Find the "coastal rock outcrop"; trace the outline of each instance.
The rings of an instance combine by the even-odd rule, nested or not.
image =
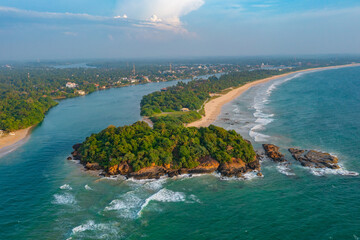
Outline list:
[[[196,167],[188,170],[188,173],[193,174],[210,173],[215,172],[218,168],[220,164],[219,162],[213,159],[209,156],[197,160],[201,163]]]
[[[72,153],[74,159],[80,160],[80,161],[84,166],[86,170],[103,170],[103,174],[106,176],[115,175],[121,175],[128,178],[143,179],[157,179],[166,175],[171,178],[179,175],[188,174],[204,174],[218,172],[223,176],[232,177],[243,177],[243,174],[253,171],[259,172],[261,169],[259,161],[256,156],[252,162],[246,163],[240,159],[233,158],[231,162],[221,164],[217,161],[209,156],[206,156],[198,159],[199,165],[194,168],[185,168],[175,169],[169,164],[165,164],[162,166],[153,165],[136,171],[126,162],[114,165],[105,169],[97,163],[86,162],[78,151],[82,144],[77,144],[73,146],[74,150]],[[261,177],[261,172],[257,174]]]
[[[101,170],[101,168],[98,163],[88,163],[90,162],[86,163],[85,168],[88,170]]]
[[[264,144],[262,145],[265,151],[265,155],[269,158],[275,162],[283,163],[287,161],[284,156],[279,150],[279,147],[276,146],[272,144]]]
[[[73,145],[73,147],[74,151],[70,154],[72,154],[74,160],[81,160],[81,156],[78,151],[82,144],[80,143]]]
[[[300,162],[302,166],[316,168],[322,168],[339,169],[338,160],[339,159],[334,156],[333,156],[328,153],[319,152],[314,150],[304,150],[292,148],[289,149],[289,151],[292,155],[294,159]]]
[[[249,163],[246,163],[240,159],[236,159],[234,158],[230,161],[232,162],[223,163],[219,166],[218,171],[222,175],[228,177],[233,177],[233,176],[237,177],[241,177],[246,173],[252,171],[260,171],[261,169],[260,164],[258,158],[257,158],[253,161]]]
[[[158,179],[162,176],[166,175],[167,172],[165,168],[163,167],[157,166],[153,166],[155,167],[149,167],[141,169],[140,170],[136,172],[132,172],[127,174],[127,177],[131,178],[140,179]]]

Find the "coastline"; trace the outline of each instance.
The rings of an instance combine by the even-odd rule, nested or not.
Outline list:
[[[32,126],[25,129],[14,131],[15,135],[9,135],[1,137],[0,138],[0,156],[4,150],[5,151],[18,143],[26,138],[31,134],[31,130],[32,130],[34,126]]]
[[[206,114],[201,119],[186,125],[188,127],[207,127],[213,123],[217,118],[221,112],[222,107],[227,103],[232,101],[237,98],[246,91],[255,86],[264,83],[274,80],[286,77],[293,74],[310,72],[313,71],[318,71],[334,69],[350,67],[355,67],[360,66],[360,63],[350,64],[344,65],[334,66],[315,68],[301,70],[283,74],[247,83],[246,84],[236,88],[221,96],[211,100],[205,103],[204,109]]]

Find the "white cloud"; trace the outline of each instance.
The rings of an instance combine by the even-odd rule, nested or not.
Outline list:
[[[253,5],[252,6],[252,7],[259,8],[268,8],[273,6],[269,4],[255,4]]]
[[[76,36],[79,34],[75,32],[71,32],[67,31],[69,32],[63,32],[64,35],[72,36]]]
[[[205,3],[204,0],[121,0],[118,4],[116,12],[125,12],[129,17],[133,19],[144,20],[149,20],[154,23],[155,22],[164,22],[175,27],[176,26],[181,28],[182,24],[180,18],[198,9]]]
[[[186,30],[180,20],[181,17],[199,8],[204,2],[204,0],[130,0],[125,0],[119,9],[118,14],[112,17],[92,15],[83,13],[41,12],[2,6],[0,6],[0,24],[9,24],[21,22],[25,24],[36,23],[43,23],[47,25],[63,25],[86,24],[100,24],[112,27],[142,28],[169,31],[182,34],[189,34],[187,30]],[[63,33],[67,35],[72,35],[68,33]],[[120,12],[125,14],[119,14]]]
[[[116,19],[127,19],[128,18],[126,14],[122,15],[124,16],[119,15],[114,17]]]
[[[162,19],[158,17],[156,16],[158,15],[153,15],[150,19],[151,22],[162,22]]]

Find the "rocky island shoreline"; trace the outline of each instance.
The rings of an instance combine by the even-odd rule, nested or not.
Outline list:
[[[133,178],[138,180],[145,179],[158,179],[164,176],[171,178],[182,175],[189,174],[208,174],[216,172],[225,177],[235,177],[240,178],[244,177],[244,174],[251,172],[256,172],[258,176],[262,176],[260,163],[257,155],[253,161],[246,163],[240,159],[233,158],[230,162],[224,163],[220,163],[209,156],[206,156],[198,160],[199,164],[197,167],[191,168],[183,168],[175,169],[169,164],[165,164],[161,166],[152,166],[143,168],[138,171],[134,170],[129,163],[125,162],[108,168],[104,168],[97,163],[92,163],[85,161],[78,151],[82,144],[77,144],[73,146],[74,151],[72,153],[73,158],[69,157],[68,160],[74,159],[75,160],[79,160],[86,170],[100,170],[102,176],[113,176],[120,175],[129,178]]]
[[[187,174],[203,174],[218,173],[224,177],[244,178],[245,173],[254,172],[258,176],[262,177],[260,160],[266,157],[276,163],[287,166],[291,165],[291,164],[280,151],[278,146],[271,144],[263,144],[264,154],[259,154],[254,157],[254,160],[246,163],[240,159],[232,158],[230,162],[221,163],[210,156],[206,156],[198,159],[199,165],[193,168],[180,168],[176,169],[170,164],[164,164],[160,166],[153,164],[151,166],[143,168],[137,171],[127,162],[120,163],[107,168],[100,166],[99,163],[93,163],[86,161],[78,151],[82,144],[74,144],[72,155],[68,160],[79,160],[86,170],[93,171],[101,171],[99,175],[104,176],[116,176],[120,175],[128,178],[132,178],[137,180],[148,179],[158,179],[165,176],[171,178]],[[338,158],[328,153],[325,153],[313,150],[302,150],[294,148],[289,148],[288,150],[296,161],[300,162],[301,165],[308,168],[317,168],[340,169],[338,162]]]

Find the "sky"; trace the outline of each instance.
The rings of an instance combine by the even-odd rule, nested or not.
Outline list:
[[[0,60],[76,59],[97,58],[166,58],[226,56],[291,55],[318,54],[360,54],[360,0],[354,0],[30,0],[0,0]]]

